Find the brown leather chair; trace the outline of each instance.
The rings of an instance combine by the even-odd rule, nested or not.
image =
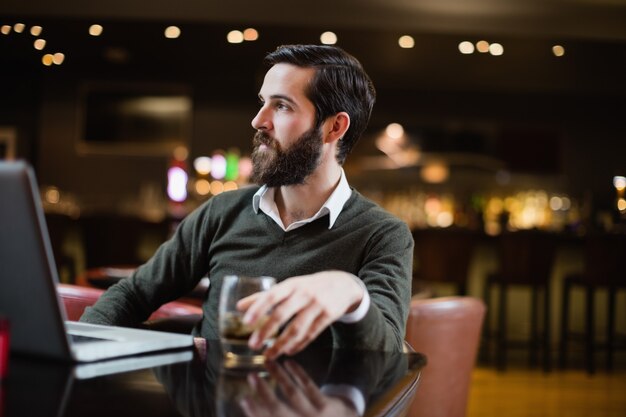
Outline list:
[[[428,299],[412,299],[406,332],[406,340],[416,351],[425,354],[428,363],[422,372],[420,383],[408,415],[412,417],[463,417],[466,413],[472,371],[475,364],[486,307],[482,300],[471,297],[454,296]]]
[[[186,333],[191,332],[194,324],[202,317],[202,308],[177,301],[165,304],[152,314],[144,326],[152,329],[182,333]],[[86,307],[93,305],[105,290],[95,288],[85,287],[68,284],[57,284],[57,291],[65,307],[67,319],[77,321],[83,313]]]

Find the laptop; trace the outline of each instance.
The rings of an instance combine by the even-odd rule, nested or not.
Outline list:
[[[0,161],[0,314],[10,319],[11,333],[11,351],[74,362],[91,362],[105,359],[193,346],[193,336],[163,332],[66,321],[64,309],[56,290],[58,278],[39,193],[33,169],[24,161],[8,162]]]

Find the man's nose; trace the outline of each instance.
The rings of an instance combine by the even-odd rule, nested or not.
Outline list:
[[[261,107],[256,115],[251,122],[252,127],[257,130],[271,130],[271,121],[268,114],[264,107]]]

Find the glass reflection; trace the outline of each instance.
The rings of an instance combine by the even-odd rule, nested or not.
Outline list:
[[[209,416],[230,417],[247,416],[316,416],[356,416],[367,415],[366,411],[409,371],[421,368],[425,361],[423,356],[416,354],[323,349],[312,347],[295,356],[268,363],[262,370],[233,370],[222,367],[222,354],[218,343],[207,342],[206,356],[194,361],[155,369],[156,377],[162,384],[180,413],[189,417]]]

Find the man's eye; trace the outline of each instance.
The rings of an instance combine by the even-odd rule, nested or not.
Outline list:
[[[277,109],[282,110],[288,110],[289,108],[289,106],[283,103],[277,103],[276,106]]]

